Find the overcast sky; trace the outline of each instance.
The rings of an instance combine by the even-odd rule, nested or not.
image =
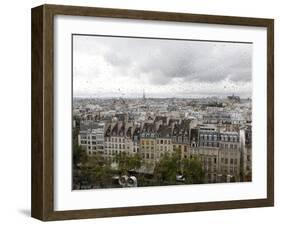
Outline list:
[[[144,90],[147,97],[194,97],[223,96],[235,94],[244,97],[250,97],[252,88],[252,44],[196,41],[134,38],[90,36],[73,35],[73,96],[78,97],[142,97]]]

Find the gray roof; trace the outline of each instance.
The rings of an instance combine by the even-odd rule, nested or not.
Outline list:
[[[80,131],[86,131],[90,129],[94,129],[103,128],[103,126],[99,123],[91,121],[81,121],[80,126]]]

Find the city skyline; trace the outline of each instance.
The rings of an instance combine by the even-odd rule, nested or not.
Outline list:
[[[246,98],[251,97],[252,83],[251,69],[252,63],[252,44],[248,43],[234,43],[176,40],[133,38],[73,35],[73,96],[77,97],[100,98],[142,98],[144,89],[147,98],[201,98],[213,96],[220,97],[225,97],[233,94]]]
[[[158,96],[160,97],[154,96],[150,96],[149,93],[147,94],[145,94],[145,98],[148,99],[184,99],[188,100],[197,99],[211,99],[215,100],[216,99],[220,100],[227,99],[231,96],[235,96],[240,98],[240,96],[230,92],[228,96],[227,93],[223,96],[215,95],[209,95],[203,96],[205,95],[198,96],[194,95],[194,96],[179,97],[175,96],[166,97]],[[141,94],[139,94],[135,96],[124,96],[120,95],[104,97],[86,96],[73,96],[74,100],[75,98],[80,99],[102,99],[106,100],[113,99],[121,99],[119,98],[126,99],[134,99],[138,100],[139,99],[143,99],[143,94],[139,93]],[[241,99],[251,99],[250,95],[245,97],[241,97]]]

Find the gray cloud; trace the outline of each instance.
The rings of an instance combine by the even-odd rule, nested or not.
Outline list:
[[[157,87],[163,86],[177,81],[183,83],[191,82],[194,84],[208,83],[213,86],[222,81],[226,81],[238,85],[242,83],[251,83],[252,79],[252,45],[243,43],[206,42],[198,41],[151,39],[126,38],[91,36],[75,36],[74,47],[74,52],[78,57],[81,53],[103,58],[103,60],[109,67],[114,69],[114,73],[113,77],[124,76],[133,77],[144,83]],[[97,76],[102,76],[103,71],[99,64],[92,63],[91,68],[96,67]],[[79,70],[77,70],[77,77],[79,74]]]

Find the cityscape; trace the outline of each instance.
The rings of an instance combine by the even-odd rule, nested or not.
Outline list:
[[[78,35],[74,37],[73,56],[73,100],[72,113],[73,117],[72,142],[73,155],[72,164],[72,190],[87,189],[117,188],[176,185],[246,182],[252,182],[252,110],[251,87],[251,44],[229,43],[189,42],[165,40],[152,40],[104,37],[91,37]],[[164,67],[163,71],[155,67],[154,55],[159,67]],[[188,60],[183,60],[182,55],[187,56]],[[162,55],[163,48],[167,54]]]
[[[237,96],[229,96],[224,99],[205,98],[201,99],[181,99],[177,98],[163,99],[146,98],[145,93],[141,99],[96,99],[74,98],[73,116],[74,140],[85,154],[84,158],[95,158],[96,164],[101,164],[99,171],[107,165],[107,172],[100,172],[107,181],[103,185],[89,182],[92,180],[77,176],[74,180],[74,188],[79,189],[83,188],[116,187],[129,186],[120,182],[122,175],[127,180],[132,176],[133,180],[130,186],[144,186],[172,184],[205,183],[236,182],[251,181],[251,99],[241,99]],[[179,162],[185,160],[187,166],[173,164],[173,160]],[[119,161],[123,161],[122,170],[118,167]],[[165,171],[164,166],[172,165]],[[141,184],[138,177],[142,177]],[[170,178],[171,174],[175,178]]]

